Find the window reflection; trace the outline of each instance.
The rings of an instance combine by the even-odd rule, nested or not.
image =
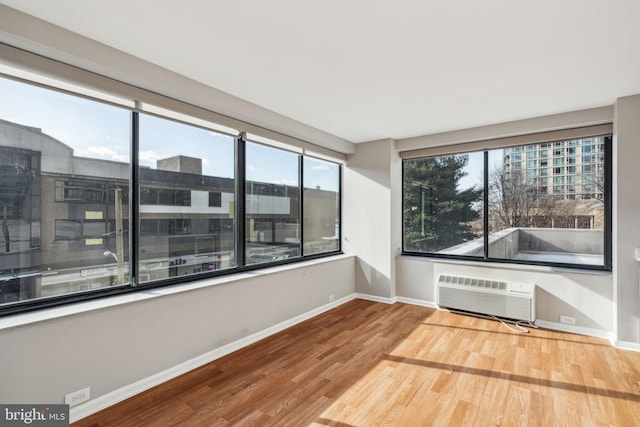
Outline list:
[[[304,254],[307,255],[335,251],[339,249],[339,236],[340,200],[339,196],[340,174],[340,168],[338,164],[307,157],[303,161],[304,191],[304,219],[303,223],[304,229]]]
[[[234,203],[235,199],[234,138],[214,132],[152,116],[140,114],[140,219],[139,270],[141,283],[235,267]]]
[[[246,197],[238,202],[236,195],[236,148],[243,147],[234,138],[205,129],[0,77],[0,93],[4,94],[0,108],[0,305],[35,299],[108,288],[130,286],[135,264],[138,271],[137,282],[147,286],[166,279],[225,270],[230,272],[239,267],[235,254],[244,252],[245,264],[259,264],[339,251],[340,205],[340,165],[249,142],[245,146],[246,159],[245,170]],[[131,165],[132,128],[138,131],[137,165]],[[240,229],[236,221],[237,211],[244,211],[244,242],[235,241]],[[136,248],[130,254],[131,236],[138,236]],[[131,167],[136,168],[137,182],[131,183]],[[131,118],[139,117],[139,126],[131,127]],[[129,206],[137,198],[138,206]]]
[[[245,238],[246,242],[245,255],[247,265],[284,260],[301,255],[300,240],[299,177],[298,155],[292,153],[250,142],[246,143],[246,214]]]
[[[123,109],[6,79],[0,77],[0,92],[4,95],[0,107],[0,220],[2,227],[0,246],[0,304],[127,284],[129,280],[128,223],[130,113]]]

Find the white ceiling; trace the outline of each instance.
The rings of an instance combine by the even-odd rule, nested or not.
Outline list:
[[[98,41],[261,106],[353,142],[416,136],[613,104],[617,97],[640,93],[640,1],[636,0],[393,0],[268,0],[183,0],[179,2],[164,0],[55,0],[0,0],[6,5]]]

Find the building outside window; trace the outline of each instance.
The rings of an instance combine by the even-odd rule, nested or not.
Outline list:
[[[340,164],[314,159],[292,152],[246,141],[238,134],[233,136],[196,126],[8,78],[0,77],[0,175],[0,314],[6,310],[38,308],[38,301],[74,301],[74,297],[99,296],[113,290],[124,291],[175,283],[204,275],[231,274],[260,264],[267,265],[340,252]],[[245,176],[238,175],[236,166],[241,146],[245,148]],[[245,184],[246,199],[237,199],[239,181]]]

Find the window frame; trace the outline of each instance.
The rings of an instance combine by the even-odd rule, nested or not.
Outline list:
[[[427,150],[416,150],[420,155],[411,154],[402,156],[401,177],[402,188],[401,243],[401,255],[436,259],[465,261],[470,263],[485,264],[510,264],[528,266],[538,266],[564,268],[589,271],[612,271],[612,219],[612,168],[613,164],[612,153],[613,140],[611,132],[602,133],[598,132],[595,134],[572,139],[583,139],[602,136],[606,138],[603,144],[604,160],[603,164],[604,190],[603,265],[581,264],[546,261],[520,260],[490,257],[489,252],[489,202],[488,198],[489,178],[488,152],[494,149],[508,149],[511,154],[521,150],[532,142],[521,142],[516,145],[499,145],[489,148],[469,148],[458,150],[454,149],[449,151],[445,147],[432,155],[428,155]],[[484,181],[483,216],[484,220],[482,236],[484,242],[483,255],[479,256],[446,254],[433,252],[424,252],[405,250],[405,243],[406,230],[405,213],[407,208],[405,204],[405,166],[407,161],[423,158],[432,158],[457,154],[469,154],[478,152],[484,152],[484,166],[483,175]],[[547,143],[549,147],[556,145],[556,141],[551,140],[545,143],[535,142],[542,151]],[[535,135],[529,135],[525,138],[530,138],[535,141]],[[560,138],[559,140],[566,141],[573,138]]]
[[[140,247],[141,221],[140,206],[142,201],[140,196],[141,186],[139,149],[140,137],[140,113],[138,101],[132,101],[132,106],[112,103],[108,100],[97,98],[80,93],[0,72],[0,77],[85,99],[94,102],[113,106],[126,110],[131,117],[130,136],[130,176],[127,183],[131,190],[128,196],[128,227],[125,227],[129,240],[125,252],[128,256],[128,283],[124,285],[78,291],[73,291],[53,296],[39,297],[0,304],[0,317],[101,298],[191,282],[203,279],[237,275],[244,272],[300,262],[342,254],[342,229],[343,165],[338,153],[333,157],[329,155],[331,151],[320,148],[309,153],[295,148],[287,149],[289,140],[294,140],[286,135],[281,135],[283,142],[274,139],[273,147],[293,153],[298,156],[299,171],[298,194],[300,233],[300,255],[286,259],[255,264],[247,264],[244,255],[245,249],[244,228],[245,216],[244,187],[246,180],[244,161],[245,146],[247,142],[245,131],[240,131],[234,136],[236,201],[235,206],[236,219],[233,233],[235,240],[235,266],[228,269],[198,272],[184,277],[175,277],[139,283],[140,271],[138,251]],[[309,254],[304,253],[303,244],[304,228],[302,163],[305,157],[316,158],[336,164],[338,168],[338,192],[339,208],[337,213],[339,225],[336,250]],[[64,193],[67,182],[74,179],[70,177],[61,177],[52,181],[52,197],[56,203],[92,203],[81,199],[65,200]],[[194,123],[155,113],[143,112],[168,120],[222,134],[213,121],[211,127],[203,126],[199,117],[193,115]],[[56,185],[61,185],[62,199],[56,197]],[[152,96],[163,98],[162,94]],[[185,206],[177,203],[176,207]],[[315,156],[316,151],[321,154]]]

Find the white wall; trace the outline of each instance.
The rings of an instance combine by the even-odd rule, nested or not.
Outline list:
[[[243,278],[212,286],[84,312],[21,326],[3,328],[0,320],[0,403],[63,403],[64,395],[90,386],[92,400],[231,343],[327,305],[331,294],[337,300],[352,295],[355,290],[354,257],[343,256],[332,260],[326,259],[264,270],[241,274]],[[161,293],[163,290],[148,290],[148,294]]]
[[[399,246],[396,238],[391,235],[391,229],[396,225],[391,221],[397,221],[397,214],[393,212],[392,199],[397,193],[392,193],[392,184],[398,177],[393,165],[399,162],[392,140],[380,140],[357,145],[355,154],[349,155],[344,170],[343,203],[343,251],[356,255],[356,292],[386,299],[395,297],[395,248]]]
[[[614,158],[614,185],[613,230],[614,234],[613,245],[614,274],[616,294],[617,323],[616,324],[618,345],[640,349],[640,263],[635,258],[635,248],[640,248],[640,169],[639,165],[640,155],[640,95],[619,98],[615,104],[614,138],[613,142]]]

